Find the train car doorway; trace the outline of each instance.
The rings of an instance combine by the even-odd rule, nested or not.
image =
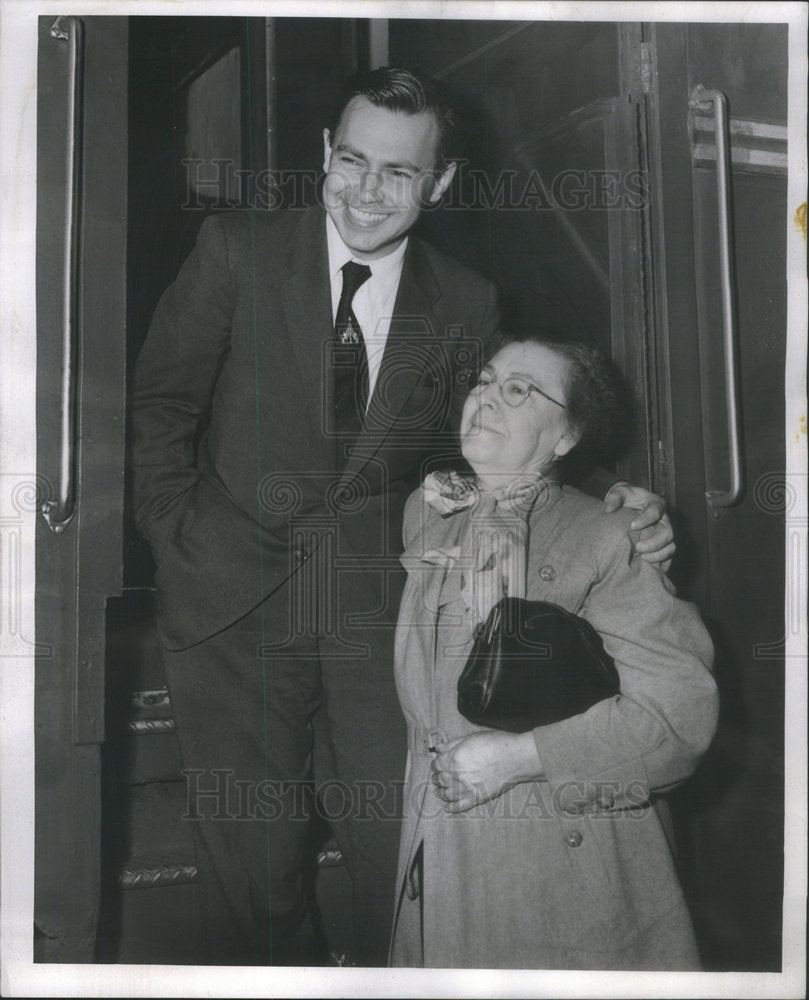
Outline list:
[[[215,212],[261,210],[280,177],[293,178],[300,204],[316,202],[325,117],[340,79],[357,68],[413,61],[464,96],[469,150],[444,207],[423,219],[425,237],[496,281],[516,324],[536,314],[600,340],[633,388],[632,441],[616,472],[665,496],[675,524],[679,552],[671,574],[682,594],[698,604],[715,642],[723,711],[718,736],[695,778],[673,795],[681,871],[706,970],[780,972],[783,922],[785,569],[806,552],[785,553],[784,532],[792,513],[785,484],[784,383],[787,331],[787,206],[788,28],[784,23],[722,23],[104,16],[40,18],[37,233],[38,467],[47,514],[37,522],[37,751],[35,955],[37,962],[203,963],[204,949],[191,905],[196,878],[183,817],[187,803],[154,621],[154,564],[131,519],[126,388],[155,304],[193,245],[203,219]],[[325,828],[312,837],[312,875],[326,949],[338,957],[346,946],[345,903],[351,884]],[[730,173],[718,187],[723,139],[729,145]],[[732,228],[718,224],[724,198],[731,207]]]

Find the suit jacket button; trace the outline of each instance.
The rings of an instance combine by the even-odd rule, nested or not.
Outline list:
[[[572,848],[576,848],[580,846],[583,839],[583,835],[578,830],[574,830],[565,836],[565,841],[568,846]]]
[[[553,580],[555,576],[555,572],[554,568],[550,565],[544,565],[539,571],[539,575],[542,580],[547,582]]]

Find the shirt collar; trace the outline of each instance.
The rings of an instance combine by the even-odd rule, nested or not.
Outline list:
[[[330,216],[326,214],[326,224],[329,266],[329,272],[332,279],[337,279],[340,275],[341,268],[350,260],[354,259],[351,252],[342,239]],[[371,270],[373,278],[387,280],[392,278],[400,273],[409,237],[405,237],[401,244],[391,253],[372,261],[358,261],[358,263],[367,263]]]

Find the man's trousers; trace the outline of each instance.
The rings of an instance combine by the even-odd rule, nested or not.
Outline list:
[[[195,834],[200,915],[212,964],[309,964],[316,959],[307,897],[305,865],[309,819],[316,807],[332,827],[352,878],[356,963],[362,965],[385,965],[392,919],[407,735],[394,687],[392,623],[353,625],[345,612],[331,635],[310,615],[289,614],[296,601],[288,594],[275,595],[230,627],[186,650],[165,652],[166,671],[188,790],[187,815]]]

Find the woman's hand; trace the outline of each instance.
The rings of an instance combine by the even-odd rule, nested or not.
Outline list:
[[[659,565],[660,570],[667,573],[676,549],[672,527],[662,498],[640,487],[622,481],[614,484],[604,498],[604,512],[611,513],[623,506],[640,512],[630,525],[630,529],[638,534],[634,542],[635,552],[648,562]]]
[[[432,762],[431,777],[436,795],[447,803],[445,811],[453,813],[463,812],[478,804],[493,799],[517,783],[542,778],[542,769],[532,732],[517,734],[498,731],[484,731],[451,741],[444,745]]]

